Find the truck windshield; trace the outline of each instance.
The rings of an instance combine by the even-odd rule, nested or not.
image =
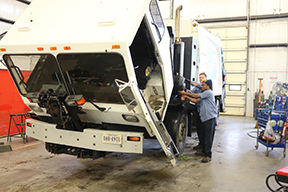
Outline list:
[[[65,89],[63,80],[58,67],[57,66],[57,62],[54,56],[49,54],[45,54],[41,55],[4,55],[4,59],[7,65],[8,69],[9,69],[16,84],[21,94],[25,96],[29,92],[37,92],[46,91],[49,89],[53,89],[54,92],[66,93],[66,89]]]
[[[82,94],[88,99],[95,102],[122,103],[124,103],[120,96],[118,92],[118,88],[115,84],[115,79],[119,79],[127,82],[128,80],[125,67],[123,58],[121,55],[114,53],[74,53],[72,54],[59,54],[57,57],[61,68],[65,77],[66,82],[71,85],[70,88],[70,92],[74,94]]]
[[[72,54],[58,54],[57,59],[51,54],[31,55],[4,55],[4,59],[21,94],[25,96],[30,92],[37,92],[46,91],[49,89],[53,89],[54,93],[81,94],[88,100],[96,102],[119,103],[124,103],[118,92],[118,88],[115,84],[115,78],[127,82],[128,80],[123,58],[121,55],[114,53],[74,53]]]

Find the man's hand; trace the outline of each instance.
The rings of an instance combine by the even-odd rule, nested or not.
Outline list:
[[[199,103],[199,101],[197,99],[189,97],[188,95],[182,95],[183,98],[187,99],[192,102],[195,103]]]
[[[182,95],[182,97],[186,99],[187,98],[189,97],[186,95]]]
[[[185,91],[178,91],[179,94],[183,95],[183,96],[187,94]]]
[[[190,81],[190,83],[194,86],[198,86],[198,83],[197,83]]]

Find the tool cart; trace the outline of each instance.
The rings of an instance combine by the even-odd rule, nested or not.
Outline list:
[[[272,109],[271,108],[269,112],[263,111],[265,112],[260,112],[258,116],[258,124],[257,131],[256,144],[255,148],[258,149],[258,143],[262,144],[263,145],[267,147],[265,154],[267,157],[269,154],[269,149],[270,147],[272,151],[275,148],[283,148],[283,157],[287,156],[286,155],[286,135],[287,121],[288,117],[287,116],[287,112],[285,113],[272,113]],[[267,127],[268,121],[271,126],[273,130],[273,139],[268,139],[270,138],[265,137],[265,130]],[[284,120],[285,118],[285,122],[284,124]]]

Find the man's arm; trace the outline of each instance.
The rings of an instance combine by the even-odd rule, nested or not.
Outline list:
[[[194,93],[190,93],[183,91],[178,91],[178,93],[184,96],[185,95],[186,95],[193,98],[200,98],[202,97],[198,94]]]
[[[190,96],[184,95],[183,96],[183,97],[194,103],[200,103],[197,99],[189,97]]]
[[[198,86],[198,83],[191,81],[189,82],[194,86]]]
[[[202,84],[201,83],[197,83],[193,81],[190,81],[191,84],[197,88],[201,89]]]

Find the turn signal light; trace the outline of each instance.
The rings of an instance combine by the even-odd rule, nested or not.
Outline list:
[[[71,47],[69,46],[64,46],[64,48],[63,46],[64,50],[71,50]]]
[[[120,45],[112,45],[112,49],[120,49]]]
[[[79,105],[83,105],[86,101],[83,96],[82,96],[80,100],[79,100],[75,102]]]
[[[57,47],[50,47],[50,50],[53,51],[57,50]]]
[[[6,50],[6,48],[0,48],[1,53],[2,52],[5,52]]]
[[[45,49],[42,47],[37,47],[38,52],[39,51],[43,51]]]
[[[140,137],[138,137],[128,136],[127,139],[129,141],[140,141]]]

